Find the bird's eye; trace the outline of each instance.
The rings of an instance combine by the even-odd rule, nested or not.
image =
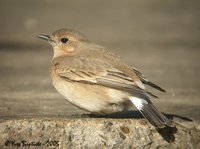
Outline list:
[[[66,38],[61,38],[61,42],[63,43],[67,43],[68,39]]]

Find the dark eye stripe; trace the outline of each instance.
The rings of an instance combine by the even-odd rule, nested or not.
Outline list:
[[[66,38],[61,38],[61,42],[63,43],[67,43],[68,39]]]

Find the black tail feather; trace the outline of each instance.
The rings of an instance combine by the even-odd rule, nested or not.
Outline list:
[[[156,109],[155,106],[154,106],[150,103],[146,104],[143,104],[143,106],[141,110],[140,111],[145,118],[153,125],[156,127],[161,128],[163,128],[167,126],[172,127],[173,127],[172,123],[170,122],[168,118],[164,116],[161,112]]]

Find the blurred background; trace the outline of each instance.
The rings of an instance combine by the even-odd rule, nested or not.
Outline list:
[[[105,46],[122,57],[128,63],[136,67],[149,79],[166,89],[167,93],[161,93],[154,91],[161,99],[153,99],[153,101],[158,107],[162,111],[169,114],[174,114],[200,120],[200,53],[200,2],[197,0],[170,0],[166,1],[158,0],[153,0],[149,1],[143,0],[138,1],[128,0],[108,0],[95,1],[93,0],[75,0],[71,1],[63,0],[34,0],[30,1],[24,0],[0,0],[0,117],[5,118],[56,116],[64,117],[73,114],[86,113],[69,104],[52,86],[48,70],[53,52],[52,48],[47,43],[36,38],[36,34],[49,34],[58,29],[66,27],[76,29],[83,33],[87,38],[94,42]]]

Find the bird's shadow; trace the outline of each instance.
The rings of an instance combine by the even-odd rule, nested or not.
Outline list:
[[[108,118],[121,119],[125,118],[123,119],[131,118],[138,119],[142,119],[144,118],[140,112],[138,111],[127,111],[125,112],[119,112],[106,115],[101,115],[87,114],[88,117],[93,118]],[[177,129],[174,125],[174,127],[169,127],[167,126],[163,128],[156,128],[157,132],[162,136],[162,138],[168,142],[174,142],[175,140],[175,134],[177,133]],[[192,120],[186,117],[178,116],[180,115],[167,114],[163,113],[166,117],[172,121],[173,121],[174,118],[178,118],[183,120],[186,121],[192,121]]]

